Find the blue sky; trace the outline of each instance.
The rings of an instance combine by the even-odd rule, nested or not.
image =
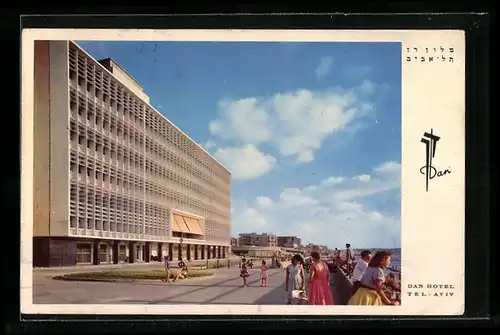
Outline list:
[[[372,43],[168,42],[94,42],[77,42],[96,59],[112,57],[142,84],[154,107],[210,152],[232,172],[232,195],[233,237],[242,232],[271,232],[281,235],[298,235],[305,241],[339,248],[348,242],[355,247],[400,247],[401,91],[401,47],[399,43]]]

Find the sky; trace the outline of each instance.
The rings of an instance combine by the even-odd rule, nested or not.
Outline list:
[[[353,248],[400,248],[401,235],[400,209],[401,117],[401,47],[399,43],[366,43],[230,42],[123,42],[81,41],[77,43],[98,60],[111,57],[141,83],[153,106],[219,160],[232,174],[232,234],[252,232],[302,237],[302,242],[338,247],[350,243]]]

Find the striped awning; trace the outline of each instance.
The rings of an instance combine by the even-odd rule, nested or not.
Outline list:
[[[189,229],[191,234],[199,235],[203,235],[203,233],[199,220],[197,219],[192,218],[188,217],[184,217],[184,219]]]
[[[204,235],[201,225],[199,220],[191,217],[185,216],[178,214],[173,214],[173,220],[172,231],[175,232],[186,233],[196,235]]]

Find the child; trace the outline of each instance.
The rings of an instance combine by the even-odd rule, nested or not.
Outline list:
[[[243,282],[242,287],[246,287],[247,285],[247,277],[249,277],[249,272],[248,274],[247,266],[245,262],[243,262],[242,265],[240,273],[240,277],[242,278]]]
[[[164,259],[165,275],[165,279],[162,281],[168,283],[170,279],[171,267],[169,260],[169,256],[165,256]]]
[[[264,260],[262,260],[261,271],[261,287],[267,287],[268,273],[268,268],[266,265],[266,261]]]
[[[286,272],[285,284],[285,288],[287,295],[287,304],[292,304],[294,295],[293,292],[300,293],[297,291],[301,291],[302,297],[305,289],[305,278],[304,269],[301,264],[302,260],[302,256],[298,254],[292,258],[291,264],[287,267]]]

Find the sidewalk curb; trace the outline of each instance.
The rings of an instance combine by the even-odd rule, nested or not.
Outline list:
[[[162,279],[137,279],[115,278],[75,278],[67,277],[63,276],[56,276],[51,279],[55,280],[77,282],[90,282],[113,283],[137,283],[135,282],[142,283],[162,283]],[[182,279],[177,282],[182,282],[186,280],[190,281],[212,279],[217,275],[214,273],[206,276],[194,277],[189,277],[186,279]],[[171,281],[164,284],[175,283],[175,282]]]

